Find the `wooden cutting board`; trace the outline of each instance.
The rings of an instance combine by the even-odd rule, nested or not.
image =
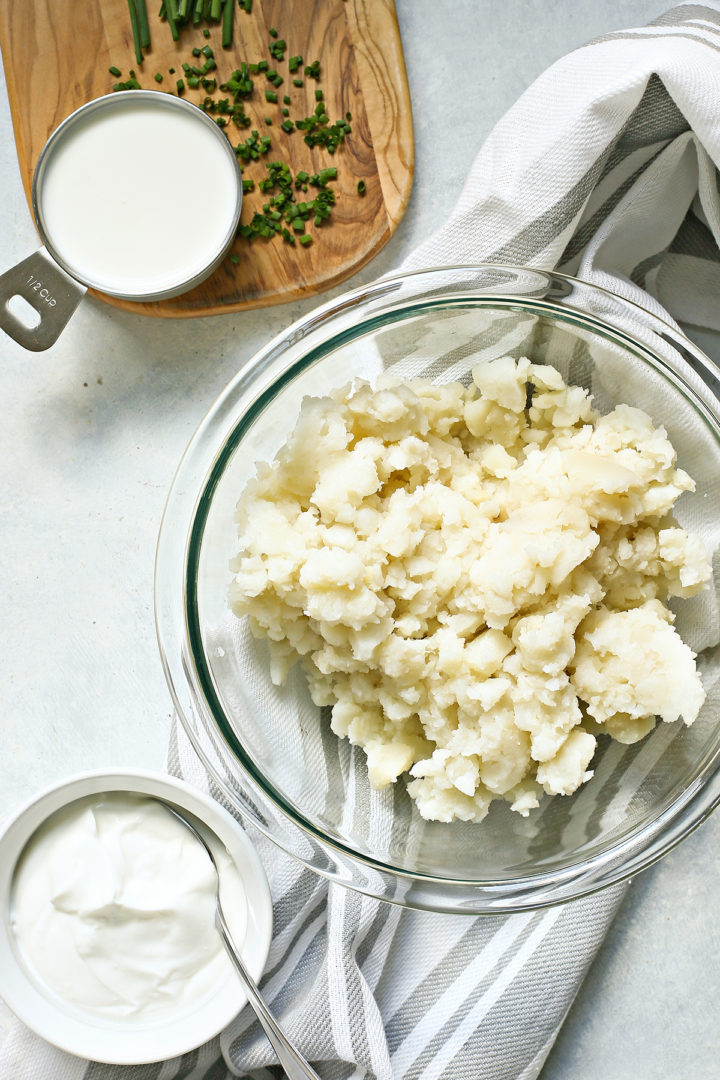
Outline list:
[[[268,59],[283,78],[276,106],[265,102],[264,90],[271,87],[262,74],[254,77],[253,97],[244,103],[251,129],[228,128],[234,145],[248,137],[253,127],[273,140],[268,159],[286,161],[293,172],[303,169],[311,174],[329,166],[337,166],[336,204],[330,223],[314,229],[312,246],[293,248],[278,237],[251,242],[239,237],[233,250],[241,258],[237,266],[228,260],[205,283],[176,299],[140,305],[96,294],[115,306],[157,316],[193,316],[271,305],[334,286],[367,263],[389,239],[404,214],[413,180],[414,148],[409,93],[394,0],[254,0],[251,15],[237,8],[231,47],[221,48],[220,26],[210,26],[210,38],[203,38],[201,28],[182,28],[179,42],[173,43],[168,25],[158,19],[159,0],[147,0],[152,46],[141,67],[136,63],[126,0],[0,0],[0,40],[22,179],[28,199],[36,160],[49,134],[73,109],[111,90],[117,80],[107,69],[113,65],[121,69],[123,81],[133,68],[143,88],[174,90],[183,62],[197,63],[191,48],[211,45],[219,68],[214,74],[223,82],[241,62]],[[302,131],[282,132],[283,95],[290,94],[290,119],[304,118],[315,110],[315,89],[322,89],[331,123],[351,113],[352,131],[334,155],[305,145]],[[202,213],[202,163],[188,163],[187,175],[177,179],[188,188],[188,213]],[[320,60],[322,74],[319,82],[288,70],[288,57],[302,54],[305,63]],[[269,28],[275,27],[288,45],[284,61],[271,61]],[[248,222],[265,198],[257,189],[244,197],[242,222]],[[262,161],[245,166],[245,178],[258,180],[267,175]],[[185,92],[189,100],[201,100],[204,90]],[[359,197],[356,183],[365,180],[367,195]],[[293,87],[293,77],[303,76],[303,88]],[[163,84],[154,81],[155,72],[163,73]]]

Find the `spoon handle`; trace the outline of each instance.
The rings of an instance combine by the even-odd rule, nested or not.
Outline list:
[[[289,1080],[320,1080],[317,1073],[287,1039],[269,1011],[254,981],[248,972],[232,939],[221,908],[218,902],[215,917],[216,925],[228,954],[245,987],[250,1002]]]

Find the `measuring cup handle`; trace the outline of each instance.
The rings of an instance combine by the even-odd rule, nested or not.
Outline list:
[[[0,328],[24,348],[33,351],[42,351],[54,344],[86,292],[86,288],[63,271],[44,249],[40,248],[0,276]],[[9,308],[10,301],[16,296],[21,298],[39,314],[39,321],[33,326],[26,324]]]

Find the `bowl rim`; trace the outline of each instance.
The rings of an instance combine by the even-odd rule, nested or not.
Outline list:
[[[156,554],[156,626],[164,671],[181,723],[202,763],[232,801],[238,795],[213,766],[186,712],[187,702],[179,688],[183,679],[190,694],[190,713],[194,707],[213,723],[213,729],[256,794],[258,788],[280,813],[344,865],[356,863],[400,881],[473,889],[486,895],[479,907],[470,905],[467,913],[512,911],[537,908],[585,895],[622,881],[653,863],[698,826],[720,802],[720,779],[716,763],[714,773],[691,785],[651,820],[630,830],[619,842],[560,870],[533,875],[486,880],[444,877],[390,865],[333,838],[305,817],[257,771],[231,729],[220,722],[208,694],[213,695],[212,680],[199,670],[197,652],[193,647],[193,606],[187,602],[193,587],[190,555],[203,503],[211,496],[217,472],[232,449],[230,443],[254,406],[318,358],[312,349],[260,385],[252,406],[238,413],[232,409],[253,378],[263,377],[281,352],[359,303],[385,295],[408,281],[433,278],[449,273],[488,273],[535,275],[560,288],[560,297],[576,287],[603,296],[645,321],[680,353],[683,360],[691,359],[704,393],[643,341],[633,338],[626,330],[592,313],[558,307],[556,297],[526,297],[519,294],[477,290],[487,306],[523,307],[555,315],[613,340],[645,361],[649,359],[678,386],[678,380],[693,392],[692,402],[701,414],[709,412],[714,433],[720,435],[720,403],[707,382],[718,382],[715,365],[677,327],[630,300],[594,284],[541,268],[482,263],[434,267],[384,277],[327,302],[292,324],[246,362],[220,394],[194,434],[180,462],[167,499]],[[178,665],[166,616],[167,597],[162,595],[169,531],[177,525],[177,488],[187,485],[186,471],[202,453],[200,446],[209,429],[219,420],[224,424],[230,417],[233,423],[213,443],[212,460],[205,454],[207,468],[191,513],[184,549],[182,663]],[[260,823],[246,807],[238,806],[271,840],[321,874],[334,879],[336,866],[318,865],[285,846],[265,823]],[[352,880],[344,883],[376,897],[379,892]],[[692,804],[697,809],[694,818],[678,820]],[[317,349],[330,350],[334,335],[329,335]],[[426,906],[405,897],[397,901],[406,906]],[[718,781],[710,792],[706,790],[713,774]],[[698,810],[697,806],[703,790],[708,798]],[[506,900],[511,889],[517,893],[511,901]],[[412,309],[423,306],[420,296]],[[435,910],[458,910],[452,905]]]
[[[230,966],[227,977],[202,999],[199,1008],[186,1007],[157,1019],[130,1025],[95,1016],[69,1005],[65,1006],[55,992],[43,992],[39,980],[32,978],[19,958],[10,921],[12,883],[19,858],[35,831],[57,811],[86,796],[119,791],[158,797],[176,804],[199,819],[225,845],[245,887],[247,903],[247,928],[241,948],[249,971],[256,981],[262,976],[270,946],[272,930],[272,903],[266,875],[257,852],[242,825],[219,802],[180,779],[150,770],[108,767],[69,775],[36,793],[13,813],[0,829],[0,994],[14,1014],[31,1030],[61,1050],[85,1059],[116,1065],[147,1064],[181,1056],[213,1038],[233,1020],[247,1002],[248,996]]]

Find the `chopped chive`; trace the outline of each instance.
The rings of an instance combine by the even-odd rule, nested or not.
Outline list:
[[[366,194],[366,183],[363,179],[357,182],[357,191],[358,195],[363,196]]]
[[[197,76],[191,75],[187,79],[187,83],[190,88],[196,89],[200,86],[200,80]]]
[[[278,99],[277,91],[266,89],[265,92],[265,98],[267,102],[273,103],[277,103]]]
[[[302,79],[298,78],[294,79],[293,80],[293,85],[297,87],[302,87],[304,84]]]
[[[175,69],[174,67],[170,67],[169,70],[169,74],[175,74]]]
[[[221,17],[222,7],[222,0],[211,0],[210,10],[210,14],[209,16],[212,21],[219,22]]]
[[[213,58],[214,54],[212,47],[209,45],[205,45],[200,51],[205,57],[209,59]]]
[[[238,265],[240,261],[240,256],[234,253],[229,256],[229,260],[233,265]],[[228,0],[228,3],[232,2],[232,0]]]
[[[111,66],[108,70],[110,74],[117,78],[121,76],[121,70],[115,66]]]
[[[244,195],[255,190],[255,183],[253,179],[242,180],[243,191]]]
[[[295,55],[297,56],[290,57],[288,63],[290,73],[294,73],[303,63],[303,57],[300,55]]]
[[[313,243],[312,238],[309,234],[304,234],[299,237],[299,241],[302,246],[306,247]]]
[[[281,126],[286,133],[290,133],[294,130],[294,126],[293,122],[289,120],[285,120]]]
[[[319,89],[315,89],[315,97],[316,101],[320,102],[323,101],[323,91]]]
[[[179,96],[183,94],[185,89],[185,85],[184,80],[181,78],[176,81],[177,94]]]
[[[163,80],[163,75],[159,72],[157,72],[154,76],[154,78],[157,83],[161,83]]]
[[[210,37],[210,31],[207,27],[203,29],[203,35],[206,39]]]
[[[269,117],[265,117],[265,124],[269,126],[273,125],[272,124],[272,119]]]
[[[289,105],[291,103],[291,99],[289,95],[285,95],[283,98],[283,102],[285,105]]]
[[[277,38],[278,35],[278,31],[273,27],[272,26],[269,30],[269,35],[274,38]]]
[[[282,110],[282,114],[284,117],[288,117],[289,115],[289,109],[287,108],[283,108]]]

